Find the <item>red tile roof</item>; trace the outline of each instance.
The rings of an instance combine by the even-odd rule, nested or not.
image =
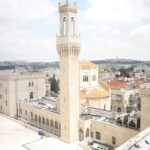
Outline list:
[[[113,80],[107,84],[112,88],[110,89],[122,89],[127,87],[126,81],[117,79],[115,80]]]

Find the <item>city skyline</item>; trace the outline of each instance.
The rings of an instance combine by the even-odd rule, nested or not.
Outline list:
[[[150,36],[150,2],[147,0],[138,0],[134,1],[124,0],[121,1],[117,0],[112,1],[108,0],[104,1],[100,0],[87,0],[85,1],[77,1],[80,8],[79,17],[79,34],[81,34],[82,46],[81,55],[80,59],[106,59],[119,57],[120,58],[125,58],[143,60],[149,60],[150,56],[149,50],[150,46],[149,42]],[[1,48],[0,51],[0,61],[14,60],[37,61],[42,61],[46,62],[53,61],[58,61],[58,57],[55,44],[55,38],[59,28],[58,23],[58,4],[59,0],[54,1],[50,0],[43,0],[18,1],[2,0],[0,3],[1,12],[0,19],[1,24],[0,27],[0,34],[1,32],[0,41]],[[66,0],[61,0],[63,4]]]

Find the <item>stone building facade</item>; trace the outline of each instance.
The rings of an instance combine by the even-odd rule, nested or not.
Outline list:
[[[147,128],[150,127],[150,115],[149,117],[150,111],[150,85],[149,83],[147,84],[143,84],[145,85],[141,86],[140,92],[141,96],[141,131],[142,131]]]
[[[27,73],[23,73],[21,74],[14,74],[0,75],[0,112],[13,117],[17,117],[18,113],[19,103],[21,100],[28,99],[37,99],[42,97],[45,96],[45,78],[43,75],[34,73],[30,73],[26,74]]]

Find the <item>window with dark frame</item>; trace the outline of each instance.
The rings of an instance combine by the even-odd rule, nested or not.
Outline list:
[[[112,137],[112,144],[115,145],[116,145],[116,137]]]
[[[96,132],[96,139],[99,140],[101,139],[101,135],[100,132]]]

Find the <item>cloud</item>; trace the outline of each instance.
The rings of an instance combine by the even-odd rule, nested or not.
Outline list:
[[[148,3],[148,0],[109,0],[88,0],[89,4],[89,8],[87,10],[85,14],[85,16],[90,22],[99,23],[118,23],[125,23],[129,24],[134,23],[138,23],[143,21],[143,19],[147,19],[148,17],[150,20],[150,3]]]
[[[120,57],[127,58],[145,59],[149,60],[150,56],[149,49],[150,51],[150,46],[149,42],[150,36],[150,0],[88,0],[83,2],[79,1],[79,5],[82,3],[81,9],[79,15],[79,33],[81,34],[82,44],[81,58],[90,59],[100,59]],[[5,60],[13,60],[18,59],[30,61],[53,61],[58,60],[57,50],[56,49],[55,36],[59,31],[59,23],[58,4],[59,0],[53,1],[55,0],[0,0],[0,61]],[[63,2],[66,0],[60,0]]]
[[[88,7],[84,13],[83,11],[80,30],[82,31],[83,51],[81,54],[81,58],[97,59],[114,58],[117,56],[121,58],[127,58],[140,59],[149,60],[150,56],[149,32],[150,32],[149,26],[150,22],[150,1],[148,0],[92,0],[88,0]]]
[[[55,49],[55,42],[54,37],[48,36],[46,29],[50,24],[51,28],[56,21],[56,19],[55,14],[57,10],[55,4],[50,0],[1,0],[0,3],[0,61],[5,60],[10,60],[21,59],[31,61],[47,61],[51,59],[56,56],[55,52],[52,57],[51,53],[52,49]],[[42,35],[40,31],[44,33]],[[49,28],[51,31],[50,26]]]
[[[0,40],[1,50],[5,50],[6,51],[2,51],[2,55],[0,55],[0,59],[3,60],[16,60],[14,59],[33,61],[51,61],[51,58],[52,60],[54,56],[57,57],[57,53],[51,53],[52,49],[55,49],[55,38],[46,37],[36,36],[31,33],[31,32],[23,30],[18,30],[14,31],[10,31],[9,34],[7,33],[0,37]]]

